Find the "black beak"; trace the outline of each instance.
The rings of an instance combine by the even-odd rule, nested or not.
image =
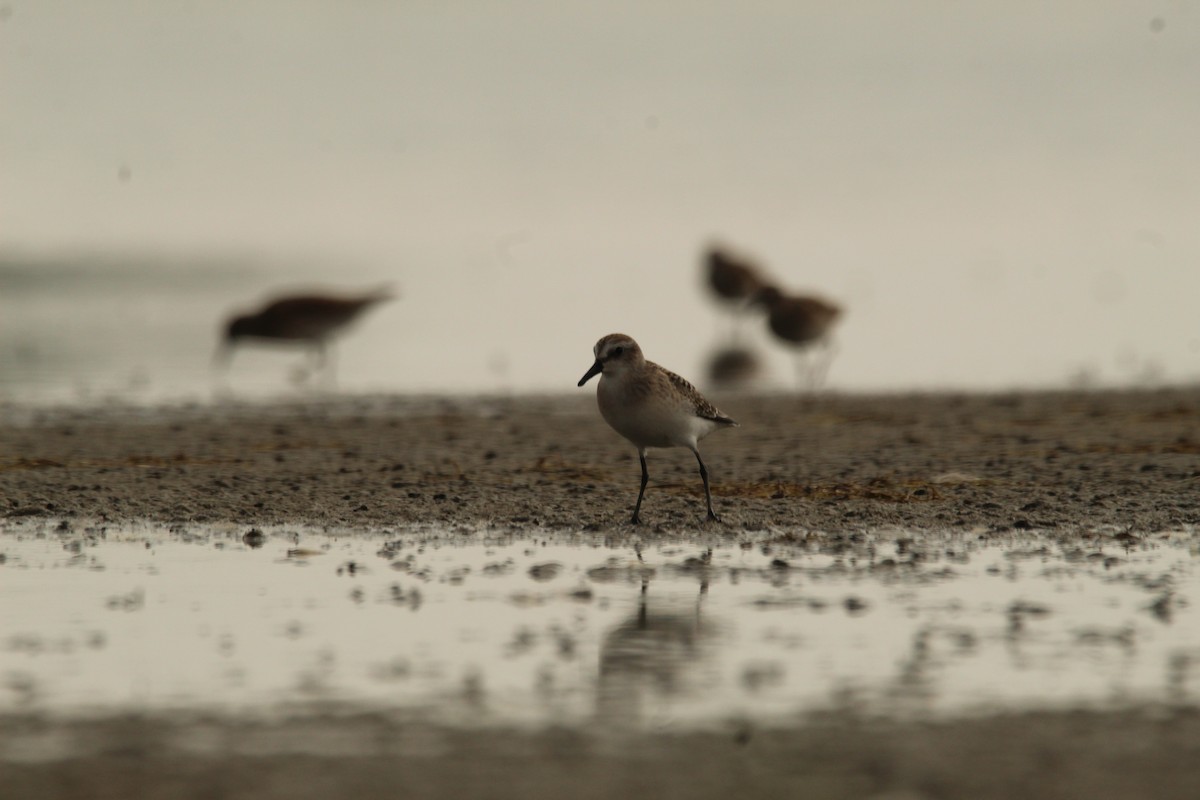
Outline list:
[[[581,387],[590,379],[594,376],[603,372],[603,363],[599,360],[596,361],[583,377],[580,380],[577,385]]]

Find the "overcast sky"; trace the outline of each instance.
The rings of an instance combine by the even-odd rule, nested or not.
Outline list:
[[[730,3],[147,2],[8,2],[0,13],[0,246],[34,249],[253,251],[355,258],[371,275],[402,282],[411,301],[388,335],[432,338],[440,346],[395,368],[432,377],[428,385],[466,385],[499,337],[518,381],[541,386],[602,334],[619,329],[637,336],[650,355],[683,371],[694,368],[714,336],[712,315],[697,284],[698,254],[715,237],[755,254],[790,288],[818,290],[848,306],[833,383],[848,388],[1049,383],[1088,368],[1113,377],[1156,369],[1175,381],[1200,376],[1200,225],[1200,7],[1181,2],[942,3]]]

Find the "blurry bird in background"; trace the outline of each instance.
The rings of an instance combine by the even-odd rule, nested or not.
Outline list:
[[[732,254],[726,247],[714,246],[709,248],[704,258],[708,285],[717,301],[730,310],[733,316],[730,340],[735,342],[738,338],[740,320],[748,309],[749,303],[753,296],[768,284],[756,264],[744,257]]]
[[[747,386],[762,376],[762,361],[757,352],[743,345],[736,344],[716,349],[709,358],[707,369],[708,380],[715,388],[726,389],[734,389]]]
[[[308,374],[324,374],[330,386],[334,380],[332,359],[329,351],[332,340],[343,332],[364,312],[377,304],[393,299],[395,295],[389,287],[380,288],[357,295],[314,293],[279,297],[267,303],[254,313],[234,316],[227,322],[214,359],[214,366],[223,371],[228,369],[235,346],[246,343],[276,343],[301,347],[307,351],[311,364]]]
[[[832,328],[842,315],[842,308],[816,296],[786,295],[775,287],[764,287],[753,297],[753,304],[766,309],[768,327],[775,336],[795,350],[797,377],[800,386],[810,390],[819,388],[824,380],[835,352],[831,335]]]
[[[708,378],[716,387],[733,388],[750,385],[762,373],[762,359],[754,349],[740,340],[740,324],[748,312],[758,309],[766,310],[768,328],[777,339],[795,350],[798,385],[802,389],[811,390],[821,387],[835,353],[830,332],[842,314],[842,309],[835,304],[814,296],[788,295],[778,285],[753,259],[735,254],[727,247],[713,245],[703,253],[702,266],[711,293],[720,304],[732,310],[734,323],[728,343],[718,348],[709,359]]]
[[[727,340],[710,357],[707,369],[709,383],[716,387],[730,389],[747,386],[761,376],[762,359],[757,351],[743,342],[741,334],[742,325],[753,297],[767,285],[766,279],[757,264],[745,256],[733,254],[726,246],[714,245],[707,249],[702,258],[702,268],[708,289],[716,302],[731,314],[731,323]]]

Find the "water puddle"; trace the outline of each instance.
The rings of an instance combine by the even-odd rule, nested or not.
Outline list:
[[[1075,538],[904,535],[731,539],[714,545],[643,542],[639,548],[561,534],[322,532],[300,529],[101,527],[8,521],[0,532],[0,713],[82,717],[181,710],[253,718],[309,707],[397,711],[456,726],[618,725],[696,727],[742,719],[764,726],[834,709],[892,715],[954,715],[1027,708],[1193,704],[1200,689],[1200,648],[1194,616],[1200,601],[1200,554],[1193,534]]]

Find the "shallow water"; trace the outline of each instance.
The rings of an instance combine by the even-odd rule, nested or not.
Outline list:
[[[748,536],[709,543],[614,543],[557,533],[335,531],[264,528],[259,542],[247,527],[98,527],[9,521],[0,526],[0,714],[42,713],[70,717],[184,710],[246,718],[274,717],[301,708],[395,711],[454,726],[609,725],[686,729],[744,720],[767,726],[834,709],[906,717],[1054,707],[1115,707],[1193,704],[1200,689],[1200,652],[1193,615],[1200,602],[1199,551],[1193,534],[1060,540],[1039,536],[921,535],[885,532],[870,536],[811,538]]]

